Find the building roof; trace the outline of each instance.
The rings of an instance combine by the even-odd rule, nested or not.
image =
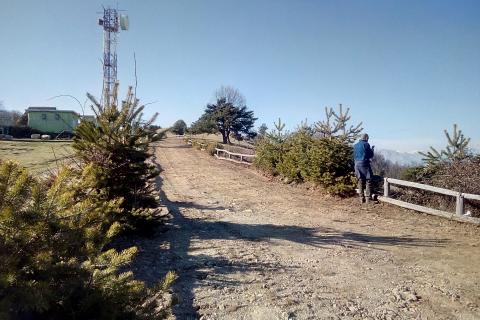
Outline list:
[[[80,114],[75,111],[71,110],[57,110],[57,108],[55,107],[28,107],[26,110],[27,113],[32,112],[40,112],[44,113],[46,112],[65,113],[73,113],[77,115],[78,116],[80,116]]]
[[[38,106],[32,106],[34,107],[29,107],[25,110],[28,112],[29,111],[52,111],[56,110],[56,107],[48,107]]]

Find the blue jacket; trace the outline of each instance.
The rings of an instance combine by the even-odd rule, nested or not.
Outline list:
[[[354,146],[354,159],[356,162],[359,161],[369,161],[374,155],[374,153],[370,146],[368,142],[363,140],[358,141]]]

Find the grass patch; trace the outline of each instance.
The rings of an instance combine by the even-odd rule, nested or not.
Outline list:
[[[70,156],[73,152],[71,146],[71,142],[65,141],[29,141],[23,140],[21,141],[12,140],[8,141],[0,141],[0,160],[13,160],[18,162],[23,166],[29,169],[29,171],[39,173],[56,168],[57,162],[60,163]]]

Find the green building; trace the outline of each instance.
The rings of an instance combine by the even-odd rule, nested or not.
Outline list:
[[[79,122],[80,115],[74,111],[66,110],[58,110],[54,107],[29,107],[26,111],[28,118],[28,126],[32,128],[43,132],[54,133],[68,132],[73,133]]]

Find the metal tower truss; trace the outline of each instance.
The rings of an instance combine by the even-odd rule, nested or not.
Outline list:
[[[117,56],[116,52],[117,42],[117,35],[119,31],[119,16],[116,9],[104,8],[103,19],[99,19],[99,25],[103,26],[104,34],[104,40],[103,44],[104,48],[103,59],[103,88],[102,97],[104,105],[110,105],[110,103],[114,103],[117,101],[113,101],[113,89],[117,80]]]

